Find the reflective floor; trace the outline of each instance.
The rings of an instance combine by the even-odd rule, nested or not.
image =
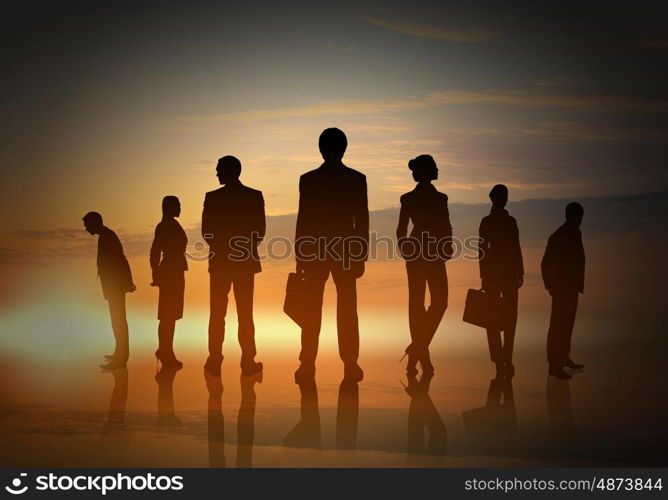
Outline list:
[[[496,378],[492,365],[484,356],[458,353],[435,353],[436,375],[432,378],[406,379],[405,366],[394,359],[361,359],[367,377],[359,384],[342,380],[342,365],[333,353],[322,353],[315,382],[297,385],[292,381],[296,361],[278,354],[261,358],[265,365],[263,376],[241,378],[234,353],[226,358],[220,379],[203,374],[203,357],[182,352],[183,370],[158,372],[154,358],[136,353],[126,369],[102,373],[96,365],[100,360],[84,359],[43,363],[7,360],[2,365],[5,386],[0,411],[4,466],[249,467],[407,467],[666,465],[665,393],[657,393],[652,367],[638,366],[627,372],[611,370],[610,354],[580,353],[586,368],[569,382],[547,377],[542,353],[519,352],[516,357],[517,375],[512,379]]]

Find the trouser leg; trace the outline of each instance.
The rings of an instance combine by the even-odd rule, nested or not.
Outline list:
[[[571,339],[578,299],[577,292],[560,292],[552,293],[552,306],[547,341],[547,349],[548,363],[554,367],[562,367],[568,359]]]
[[[502,291],[503,321],[504,321],[504,338],[502,350],[503,355],[503,359],[506,364],[512,364],[512,360],[514,348],[514,342],[516,329],[518,309],[518,289],[514,282],[509,282],[504,284]]]
[[[430,267],[426,277],[427,282],[429,286],[430,304],[426,312],[426,319],[425,336],[423,340],[423,346],[427,349],[434,335],[440,324],[447,308],[448,298],[448,286],[446,270],[444,262],[434,262]]]
[[[210,279],[210,311],[208,348],[210,357],[215,358],[222,358],[222,348],[224,339],[225,327],[225,319],[228,302],[228,296],[231,285],[231,281],[228,277],[211,274]]]
[[[563,339],[562,354],[564,361],[568,361],[570,358],[571,343],[578,302],[578,291],[574,292],[570,292],[565,298],[564,309]]]
[[[116,345],[114,353],[115,359],[120,362],[127,362],[129,355],[129,340],[128,325],[126,317],[126,312],[125,293],[121,293],[111,296],[108,300],[108,304],[110,313],[112,328]]]
[[[246,362],[252,362],[256,354],[255,333],[253,315],[254,273],[248,273],[234,278],[233,287],[238,318],[238,339],[242,353],[241,360],[242,364]]]
[[[332,272],[337,292],[337,326],[339,350],[340,357],[344,363],[356,363],[359,356],[359,331],[357,309],[356,279],[349,270],[337,269]]]
[[[306,277],[306,281],[309,292],[310,303],[304,305],[308,310],[308,315],[302,328],[301,337],[301,350],[299,360],[304,364],[310,364],[314,363],[317,355],[321,325],[324,289],[327,278],[328,278],[329,270],[314,272],[307,272]]]
[[[502,356],[502,349],[500,328],[496,325],[492,328],[487,328],[487,334],[488,344],[491,361],[495,363],[499,363],[503,361]],[[488,288],[487,293],[494,299],[498,299],[500,296],[500,288],[496,286]]]

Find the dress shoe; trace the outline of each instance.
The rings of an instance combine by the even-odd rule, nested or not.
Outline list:
[[[355,381],[359,382],[363,380],[364,373],[360,366],[356,363],[349,363],[345,364],[344,371],[344,379],[348,381]]]
[[[568,380],[572,378],[572,376],[568,374],[564,371],[562,367],[554,368],[551,367],[549,370],[550,375],[562,380]]]
[[[576,363],[571,360],[571,359],[568,359],[564,364],[565,367],[577,370],[580,370],[584,368],[584,365],[582,364]]]
[[[117,360],[113,360],[108,363],[99,365],[103,370],[113,370],[126,368],[126,362],[116,361]]]
[[[251,376],[257,373],[262,372],[263,368],[263,363],[253,361],[249,363],[241,363],[241,376]]]
[[[299,384],[304,382],[313,380],[315,376],[315,365],[310,363],[306,364],[302,363],[296,371],[294,375],[295,383]]]

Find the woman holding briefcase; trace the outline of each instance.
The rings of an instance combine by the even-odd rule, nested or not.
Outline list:
[[[518,304],[518,289],[522,286],[524,270],[517,223],[504,207],[508,200],[508,190],[506,186],[499,184],[493,187],[489,194],[492,204],[490,214],[482,219],[479,230],[480,243],[479,248],[479,263],[482,288],[492,299],[500,299],[501,315],[500,325],[495,325],[486,329],[491,360],[495,363],[498,375],[513,376],[515,370],[512,361]],[[503,331],[503,343],[501,337],[501,331]]]

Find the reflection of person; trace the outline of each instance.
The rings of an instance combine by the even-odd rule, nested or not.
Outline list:
[[[239,468],[252,468],[252,452],[254,440],[254,426],[256,403],[255,384],[262,381],[262,373],[258,373],[250,377],[240,377],[241,393],[241,403],[239,409],[237,423],[237,461],[236,466]]]
[[[154,239],[150,251],[150,263],[152,271],[152,281],[151,286],[159,286],[159,296],[158,313],[159,325],[158,329],[159,347],[155,354],[157,359],[165,366],[182,366],[181,362],[176,359],[173,349],[173,341],[175,329],[175,322],[183,316],[183,309],[185,283],[184,272],[188,269],[185,253],[187,242],[187,237],[184,230],[175,218],[180,215],[181,207],[178,198],[174,196],[165,196],[162,202],[162,210],[163,216],[161,222],[156,226]]]
[[[546,399],[551,428],[555,439],[560,441],[569,437],[574,428],[574,418],[571,399],[570,386],[569,382],[558,380],[554,377],[548,375],[546,386]]]
[[[96,212],[89,212],[83,218],[85,228],[91,235],[98,235],[97,268],[104,296],[108,303],[116,346],[113,354],[105,356],[108,363],[100,366],[105,369],[125,368],[129,355],[128,323],[127,325],[125,294],[137,289],[133,282],[130,267],[124,254],[121,242],[114,232],[103,224],[102,216]]]
[[[362,381],[363,372],[357,363],[359,354],[359,329],[358,325],[356,279],[362,276],[368,249],[369,225],[366,178],[363,174],[344,165],[342,161],[347,145],[347,138],[341,130],[334,128],[324,130],[319,139],[319,146],[324,162],[320,167],[302,175],[299,184],[300,199],[296,226],[295,245],[298,273],[303,273],[313,301],[308,307],[309,315],[302,329],[300,360],[301,364],[295,375],[297,381],[313,377],[321,327],[323,295],[326,282],[331,272],[337,291],[337,322],[339,353],[344,365],[345,376],[352,380]]]
[[[241,163],[234,156],[225,156],[219,160],[216,169],[218,178],[223,187],[206,194],[202,217],[202,235],[208,242],[213,255],[209,261],[210,291],[209,355],[204,368],[211,374],[220,376],[220,368],[223,358],[222,349],[229,290],[233,288],[238,318],[238,337],[242,352],[241,367],[243,375],[251,375],[262,370],[262,363],[255,362],[256,351],[253,312],[254,277],[261,269],[257,246],[264,237],[266,224],[263,197],[261,192],[240,183]]]
[[[547,352],[550,374],[561,379],[570,379],[570,375],[564,372],[563,368],[581,369],[585,366],[574,362],[570,357],[571,340],[577,308],[579,294],[584,292],[585,256],[580,228],[584,212],[583,207],[577,203],[569,203],[566,208],[566,221],[549,238],[541,264],[541,268],[544,284],[552,298],[552,307],[547,342]]]
[[[416,454],[445,455],[447,446],[447,429],[429,394],[430,384],[433,377],[432,373],[424,373],[419,381],[415,374],[408,374],[408,384],[405,388],[406,393],[411,397],[408,416],[408,434],[407,453]],[[425,428],[429,433],[428,438],[425,443]]]
[[[359,385],[357,381],[349,380],[344,378],[339,387],[336,423],[336,448],[340,450],[352,450],[356,449],[359,415]]]
[[[173,390],[173,385],[176,374],[181,368],[179,365],[163,365],[159,372],[155,375],[155,379],[158,385],[158,417],[157,422],[159,426],[175,428],[180,428],[182,425],[181,419],[175,415],[175,410]]]
[[[452,254],[452,231],[447,203],[448,196],[436,190],[431,181],[438,178],[438,169],[431,155],[421,155],[409,161],[409,167],[417,184],[413,190],[401,196],[401,207],[396,235],[402,254],[406,260],[409,294],[409,323],[411,343],[406,350],[408,357],[407,373],[412,374],[417,372],[416,365],[419,360],[424,373],[432,373],[433,369],[428,348],[447,308],[448,286],[445,262]],[[429,288],[430,306],[425,310],[425,294],[427,284]],[[410,238],[406,238],[409,220],[413,225]]]
[[[133,432],[130,427],[126,425],[125,419],[128,395],[128,368],[121,368],[102,372],[113,375],[113,386],[106,420],[102,428],[98,445],[100,450],[94,456],[100,461],[99,466],[108,467],[121,467],[126,466],[133,459],[131,443],[133,438]]]
[[[479,252],[479,263],[482,288],[492,296],[501,299],[502,324],[498,327],[488,328],[487,335],[491,360],[496,364],[497,373],[514,375],[514,366],[512,362],[518,303],[518,289],[522,286],[524,270],[517,223],[504,207],[508,200],[508,190],[505,185],[494,185],[489,195],[493,205],[490,214],[482,219],[479,230],[480,241]],[[503,330],[503,344],[501,338],[501,330]]]
[[[321,439],[321,426],[319,409],[317,388],[315,379],[311,378],[298,383],[301,397],[300,404],[300,420],[284,439],[283,443],[284,447],[301,448],[321,449],[322,444]]]
[[[490,381],[485,406],[464,412],[463,416],[466,432],[473,437],[479,439],[483,449],[478,453],[482,453],[494,456],[515,456],[517,447],[517,418],[511,377],[498,375]]]
[[[205,370],[204,374],[208,395],[208,407],[207,420],[208,426],[207,430],[209,459],[209,468],[226,468],[225,447],[224,418],[222,410],[222,400],[223,388],[221,376],[214,376]]]

